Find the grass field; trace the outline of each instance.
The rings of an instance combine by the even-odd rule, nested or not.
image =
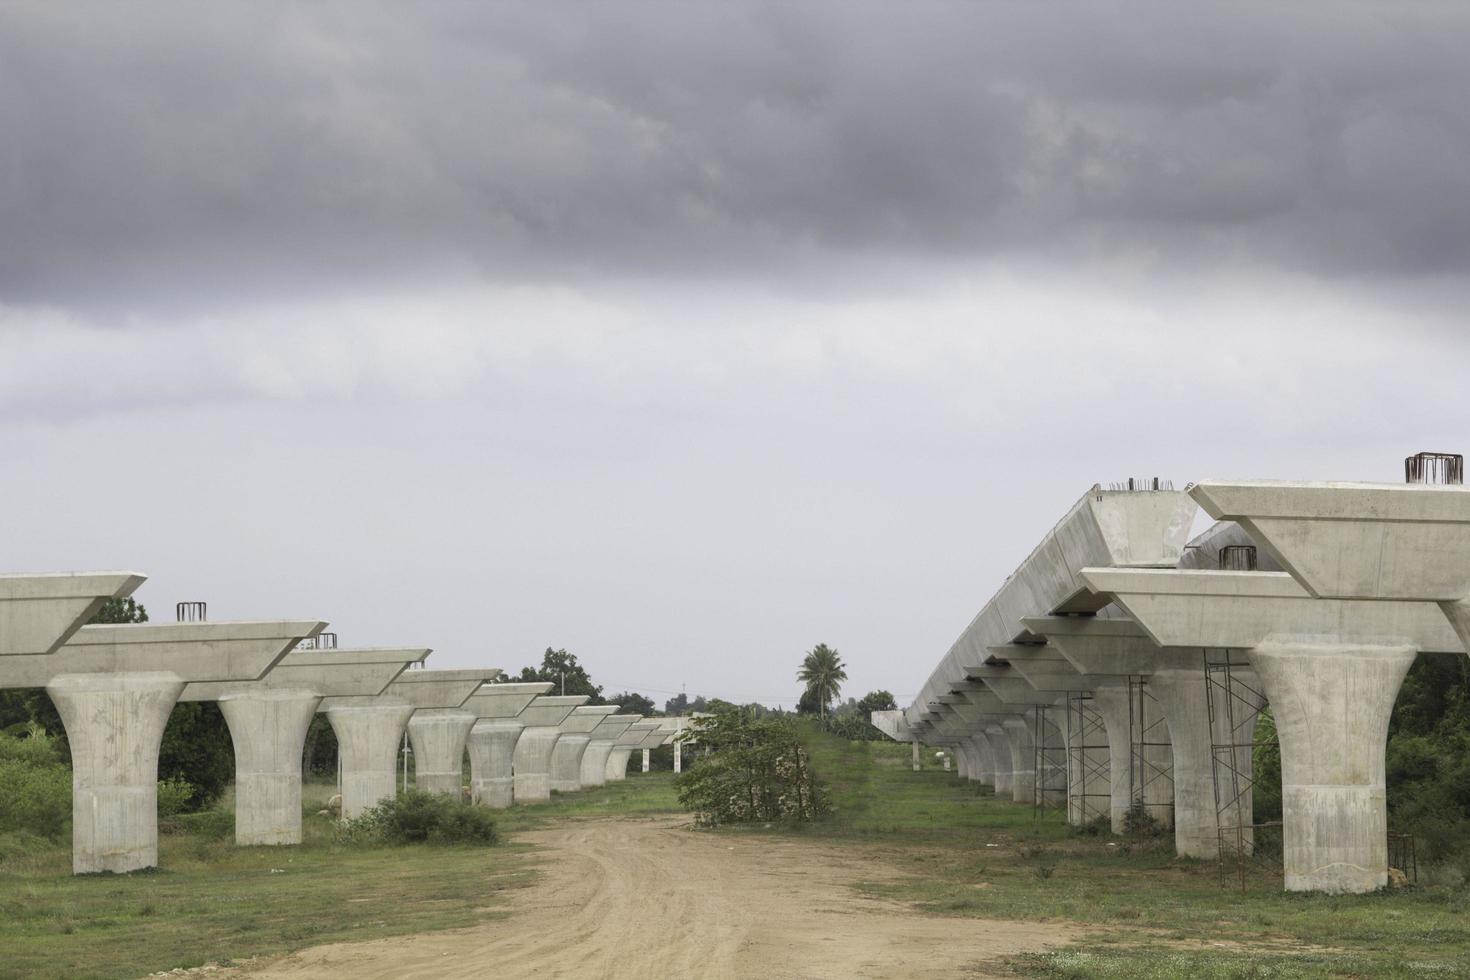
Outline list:
[[[1459,883],[1340,898],[1282,893],[1279,879],[1262,871],[1251,878],[1247,891],[1223,887],[1215,865],[1174,859],[1169,840],[1137,841],[1073,834],[1053,812],[1038,823],[1031,808],[1002,800],[935,767],[912,773],[907,748],[889,743],[851,743],[813,734],[809,748],[835,805],[830,818],[810,827],[711,832],[783,834],[845,844],[910,874],[876,876],[863,891],[909,903],[929,914],[959,918],[1080,922],[1092,928],[1084,944],[1013,961],[1017,974],[1045,978],[1175,978],[1470,977],[1470,891]],[[161,837],[161,870],[125,876],[71,877],[66,843],[21,846],[0,839],[0,977],[113,977],[279,952],[336,940],[373,938],[459,926],[506,913],[516,889],[535,879],[535,852],[513,840],[493,848],[340,846],[326,817],[307,816],[305,845],[287,848],[235,848],[227,809],[194,820],[194,829]],[[661,816],[678,810],[672,773],[653,773],[499,814],[504,835],[572,818]],[[316,785],[309,790],[319,802],[331,790]]]
[[[160,868],[130,875],[71,876],[69,841],[0,839],[0,978],[139,977],[151,972],[287,951],[331,941],[375,938],[463,926],[504,912],[509,892],[533,880],[536,873],[530,850],[511,841],[495,847],[372,846],[336,844],[330,819],[316,814],[333,788],[318,784],[306,787],[305,843],[292,847],[240,848],[233,845],[233,820],[228,795],[218,810],[188,819],[188,825],[160,835]],[[621,783],[503,812],[496,822],[503,835],[569,816],[656,814],[677,810],[671,773],[649,773]]]
[[[809,740],[814,765],[829,787],[836,808],[832,820],[800,833],[847,839],[872,849],[875,857],[916,873],[914,877],[864,885],[870,893],[907,901],[936,914],[997,919],[1068,920],[1097,925],[1096,934],[1086,945],[1015,962],[1018,973],[1046,977],[1470,977],[1470,892],[1462,884],[1429,886],[1371,895],[1335,897],[1283,893],[1278,876],[1255,871],[1244,894],[1236,886],[1223,888],[1216,864],[1174,859],[1169,840],[1138,842],[1104,836],[1074,836],[1051,811],[1038,824],[1031,808],[1004,801],[937,768],[910,772],[908,747],[882,742],[852,743],[816,735]]]

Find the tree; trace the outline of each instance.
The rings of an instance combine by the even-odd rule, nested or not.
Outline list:
[[[806,690],[813,695],[818,707],[819,716],[825,725],[827,705],[834,699],[840,696],[840,686],[847,678],[843,664],[837,650],[820,643],[807,653],[797,674],[797,679],[806,685]]]
[[[856,706],[857,712],[867,721],[873,711],[896,710],[896,702],[894,696],[888,691],[880,689],[869,693],[857,701]]]
[[[689,706],[689,700],[686,694],[682,693],[670,699],[665,702],[665,713],[670,716],[678,716],[686,713]]]
[[[677,779],[679,801],[685,808],[694,811],[700,824],[790,821],[810,821],[829,811],[827,795],[816,779],[796,728],[788,719],[752,719],[740,710],[721,710],[692,722],[692,740],[709,752]]]
[[[602,687],[593,683],[585,668],[580,665],[575,655],[570,654],[564,649],[557,650],[549,647],[545,650],[540,667],[524,667],[518,680],[522,682],[550,682],[555,685],[551,694],[587,695],[589,705],[601,705],[607,703],[601,696]]]
[[[652,716],[656,710],[656,705],[651,699],[635,692],[623,692],[608,698],[606,703],[619,706],[619,714],[634,714],[646,716]]]

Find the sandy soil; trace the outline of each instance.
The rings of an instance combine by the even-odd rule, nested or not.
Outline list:
[[[1081,931],[1065,924],[929,917],[895,904],[862,898],[847,885],[894,874],[856,852],[818,843],[690,832],[685,819],[583,821],[521,837],[545,849],[537,862],[545,876],[536,884],[512,895],[512,915],[473,927],[369,942],[330,945],[255,964],[234,975],[255,977],[462,978],[487,976],[553,978],[717,978],[982,977],[1002,974],[1000,957],[1072,941]]]

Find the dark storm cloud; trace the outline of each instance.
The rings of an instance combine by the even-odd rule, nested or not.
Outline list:
[[[1469,13],[1447,5],[1174,5],[622,2],[594,4],[7,4],[0,24],[0,301],[105,307],[273,296],[370,281],[480,276],[561,279],[601,275],[753,275],[839,269],[850,259],[944,260],[1019,255],[1054,264],[1099,260],[1190,265],[1272,266],[1317,275],[1365,276],[1459,272],[1470,253]]]

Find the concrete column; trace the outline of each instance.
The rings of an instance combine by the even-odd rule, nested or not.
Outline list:
[[[990,758],[989,746],[983,735],[978,734],[969,738],[966,743],[967,751],[971,761],[971,776],[972,780],[983,785],[993,785],[993,765]]]
[[[1132,735],[1128,682],[1096,684],[1093,695],[1094,704],[1101,715],[1107,731],[1109,750],[1110,827],[1113,834],[1124,834],[1126,815],[1132,804]]]
[[[1040,797],[1045,806],[1053,808],[1066,807],[1068,799],[1068,771],[1066,763],[1066,744],[1061,721],[1057,716],[1062,709],[1053,707],[1048,713],[1047,721],[1039,726],[1038,736],[1042,739],[1044,771],[1035,774],[1034,778],[1038,785],[1043,785],[1046,792]]]
[[[551,786],[550,768],[553,749],[562,731],[557,727],[525,727],[516,743],[513,757],[514,779],[514,799],[516,803],[549,801]]]
[[[415,785],[422,790],[460,798],[463,784],[463,763],[468,735],[478,719],[475,714],[456,708],[417,709],[407,724],[415,762]]]
[[[413,706],[380,698],[374,704],[334,706],[325,711],[338,741],[341,770],[342,818],[349,819],[396,795],[396,762],[404,730],[415,710]]]
[[[912,771],[919,772],[921,768],[920,757],[920,747],[917,741],[911,742],[911,765]]]
[[[513,803],[513,758],[515,748],[523,727],[520,722],[508,720],[481,720],[471,728],[467,741],[471,764],[471,783],[473,800],[490,808],[508,808]]]
[[[609,755],[606,764],[605,775],[606,781],[621,781],[625,779],[628,764],[633,748],[615,746]]]
[[[606,771],[608,762],[615,744],[614,739],[593,739],[589,743],[582,757],[579,781],[584,788],[604,786],[607,780]]]
[[[551,791],[560,793],[577,792],[582,788],[580,778],[582,760],[591,741],[590,735],[582,733],[564,733],[555,743],[550,757],[549,782]]]
[[[959,741],[949,747],[955,758],[955,766],[957,774],[961,780],[967,781],[971,780],[969,762],[968,747]]]
[[[682,742],[677,740],[673,744],[673,770],[676,774],[682,772]]]
[[[172,673],[134,673],[63,674],[52,679],[45,687],[63,722],[72,757],[73,779],[73,873],[127,872],[157,865],[157,763],[163,730],[185,683]]]
[[[1034,743],[1029,722],[1021,718],[1014,718],[1003,721],[1002,726],[1011,764],[1012,800],[1017,803],[1034,804],[1036,799],[1035,792],[1036,787],[1034,770],[1035,756]]]
[[[1387,885],[1385,755],[1388,724],[1397,693],[1417,651],[1412,646],[1346,642],[1272,636],[1249,653],[1250,659],[1272,708],[1281,748],[1285,885],[1288,891],[1367,892]]]
[[[994,790],[998,797],[1010,796],[1013,792],[1013,780],[1011,754],[1008,739],[1001,725],[987,725],[985,732],[985,737],[990,746],[993,763]]]
[[[1149,678],[1149,689],[1163,713],[1169,730],[1173,761],[1174,811],[1176,852],[1179,856],[1211,860],[1219,858],[1219,834],[1214,786],[1212,744],[1205,675],[1202,669],[1171,669],[1156,670]]]
[[[238,845],[265,845],[298,844],[302,842],[302,759],[307,732],[322,697],[312,690],[264,689],[259,692],[223,695],[218,703],[229,729],[234,749],[236,771],[235,808],[235,836]]]
[[[642,751],[642,772],[647,774],[650,770],[650,749],[644,748]]]

